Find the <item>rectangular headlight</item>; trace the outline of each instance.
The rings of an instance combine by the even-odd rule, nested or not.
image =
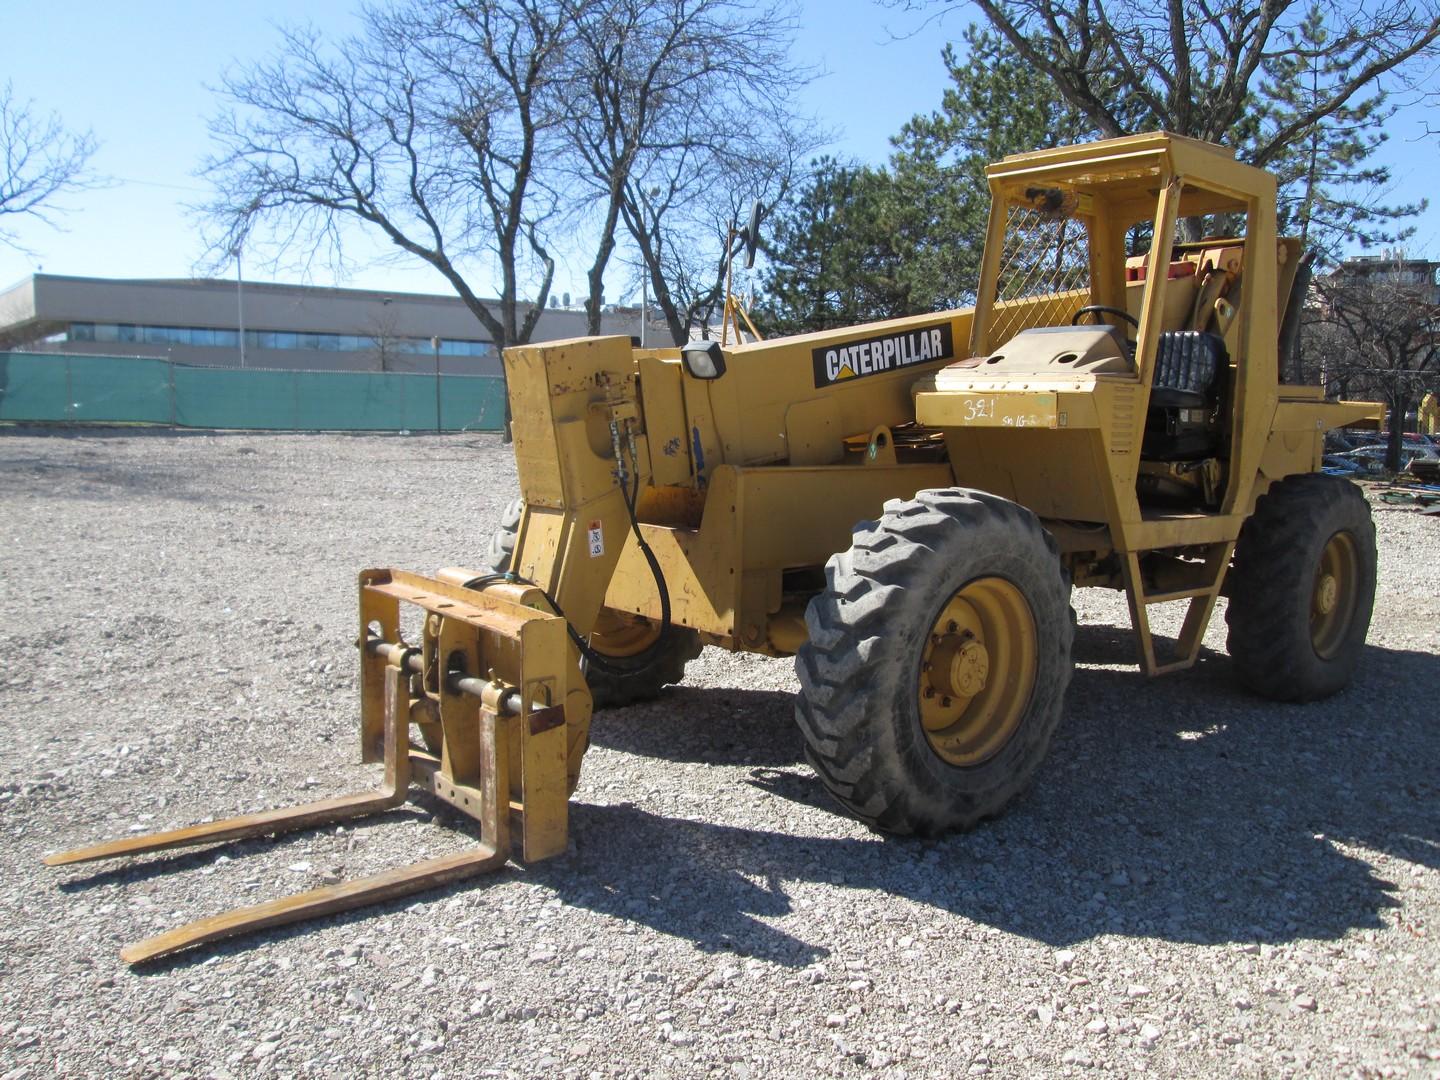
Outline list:
[[[726,371],[724,355],[719,342],[712,340],[691,342],[682,347],[682,361],[688,374],[697,379],[706,380],[719,379]]]

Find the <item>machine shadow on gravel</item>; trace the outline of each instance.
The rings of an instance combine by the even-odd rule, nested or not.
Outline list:
[[[1121,666],[1133,669],[1137,661],[1137,648],[1133,630],[1127,625],[1114,625],[1106,623],[1083,623],[1077,627],[1072,648],[1072,658],[1076,665]],[[1203,664],[1222,655],[1202,645],[1196,663]],[[1175,643],[1157,631],[1155,640],[1157,648],[1170,649]]]
[[[931,841],[875,835],[837,821],[847,835],[814,836],[815,812],[841,814],[801,759],[788,694],[771,691],[675,688],[651,707],[597,716],[597,742],[617,749],[754,769],[736,800],[774,799],[765,815],[781,822],[772,830],[662,816],[631,805],[571,804],[575,852],[566,858],[502,872],[550,888],[566,903],[689,941],[704,952],[758,957],[786,967],[802,967],[829,956],[824,927],[808,923],[793,894],[806,884],[853,890],[855,918],[865,918],[867,890],[912,902],[915,927],[930,923],[926,908],[950,913],[1056,948],[1111,934],[1208,945],[1336,938],[1355,929],[1382,928],[1398,887],[1345,847],[1354,844],[1434,867],[1440,866],[1439,782],[1433,774],[1440,734],[1422,703],[1424,687],[1440,680],[1440,656],[1369,646],[1353,689],[1327,701],[1298,707],[1261,704],[1235,687],[1227,656],[1208,652],[1195,670],[1147,683],[1139,712],[1141,676],[1131,671],[1079,667],[1067,696],[1067,713],[1033,789],[1004,816],[972,832]],[[192,870],[223,852],[241,859],[274,843],[239,841],[108,870],[61,886],[69,893]],[[216,945],[148,965],[146,971],[161,972],[309,932],[302,924]],[[413,898],[335,916],[332,924],[361,923],[415,903]],[[1396,685],[1417,687],[1416,706],[1400,710],[1371,703],[1395,700]],[[483,881],[426,893],[427,905],[488,886]],[[393,826],[398,809],[356,827]],[[423,798],[419,802],[462,830],[465,824]]]
[[[629,805],[573,807],[578,855],[531,871],[567,901],[684,938],[706,951],[731,951],[801,966],[827,954],[820,928],[808,933],[802,917],[779,929],[773,921],[797,913],[789,887],[803,881],[879,891],[1057,947],[1112,934],[1208,945],[1337,938],[1352,930],[1382,927],[1399,888],[1348,847],[1353,845],[1440,867],[1440,818],[1433,812],[1440,789],[1432,765],[1440,756],[1440,733],[1421,704],[1421,688],[1440,681],[1440,657],[1369,646],[1354,687],[1330,700],[1296,707],[1261,703],[1235,686],[1228,657],[1209,652],[1194,671],[1146,683],[1140,708],[1138,673],[1078,668],[1067,698],[1067,713],[1033,790],[1006,814],[971,833],[930,841],[872,836],[818,837],[663,817]],[[733,761],[746,755],[741,736],[752,733],[753,787],[810,806],[834,806],[808,770],[785,771],[790,739],[764,730],[791,724],[788,694],[716,689],[725,700],[753,705],[741,728],[726,731],[717,757],[704,756],[703,709],[667,699],[661,712],[617,737],[613,725],[605,744],[640,752],[679,744],[681,759]],[[1382,709],[1371,702],[1395,700],[1395,685],[1417,687],[1415,707]]]
[[[592,744],[652,759],[694,763],[780,768],[804,763],[804,744],[793,722],[795,697],[788,692],[725,687],[693,687],[684,684],[668,687],[658,700],[595,712],[591,730]],[[1134,637],[1127,625],[1083,624],[1077,630],[1073,651],[1077,664],[1132,666],[1136,658]],[[834,805],[822,791],[812,799],[791,785],[789,795],[801,801]],[[1202,647],[1197,663],[1228,662],[1224,655]]]
[[[658,700],[619,709],[597,711],[592,719],[591,740],[594,745],[653,759],[714,765],[789,766],[804,762],[803,741],[793,721],[794,695],[786,692],[724,687],[699,688],[680,685],[667,688]]]

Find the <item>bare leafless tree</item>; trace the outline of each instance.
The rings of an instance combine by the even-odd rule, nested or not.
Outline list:
[[[1315,281],[1316,304],[1308,330],[1307,354],[1319,361],[1328,391],[1346,397],[1379,396],[1387,406],[1390,436],[1387,463],[1392,472],[1400,468],[1401,436],[1409,410],[1430,390],[1440,390],[1440,289],[1435,280],[1437,264],[1398,256],[1365,265],[1362,272],[1349,263]]]
[[[685,311],[697,291],[686,284],[693,270],[671,257],[662,267],[656,241],[661,230],[706,232],[706,278],[713,277],[716,200],[773,195],[803,148],[814,145],[814,124],[808,142],[791,104],[795,90],[810,77],[788,57],[797,26],[793,5],[786,3],[741,3],[736,0],[603,0],[579,5],[576,21],[577,46],[569,86],[571,141],[579,178],[594,193],[591,207],[598,222],[596,253],[587,273],[587,319],[590,333],[599,333],[605,275],[623,224],[636,244],[671,332],[682,341],[693,313]],[[672,242],[672,249],[698,255],[693,247]],[[742,192],[722,190],[738,183]]]
[[[431,265],[448,281],[499,348],[528,341],[544,306],[555,272],[542,227],[554,208],[555,193],[541,174],[545,142],[557,133],[561,117],[553,90],[566,50],[572,9],[567,0],[510,0],[482,3],[418,0],[364,10],[360,33],[331,47],[312,29],[288,31],[280,55],[227,76],[222,91],[230,106],[210,126],[220,149],[203,166],[218,194],[202,211],[211,228],[209,251],[221,262],[262,228],[276,258],[327,258],[344,263],[342,237],[348,223],[359,222],[398,249]],[[493,260],[500,280],[498,304],[484,302],[462,267],[479,259]]]
[[[369,344],[365,357],[374,362],[376,369],[381,372],[392,371],[402,356],[409,354],[407,337],[401,332],[398,308],[387,298],[380,307],[375,308],[365,327],[364,335]]]
[[[500,349],[530,340],[556,273],[552,245],[565,255],[591,250],[586,305],[590,332],[598,334],[605,281],[623,228],[629,232],[672,336],[681,341],[713,301],[721,240],[736,203],[775,199],[819,132],[797,121],[789,102],[806,75],[786,59],[796,22],[784,0],[521,0],[389,0],[389,5],[365,8],[359,34],[330,46],[313,30],[290,31],[277,58],[242,69],[223,83],[229,108],[211,124],[219,149],[203,168],[218,192],[204,211],[212,266],[226,260],[244,244],[269,243],[272,259],[345,261],[345,227],[356,222],[442,273]],[[483,302],[468,270],[481,261],[499,277],[498,303]]]
[[[650,170],[627,183],[620,212],[640,255],[640,272],[646,274],[652,298],[676,345],[710,332],[724,303],[727,246],[733,227],[746,224],[754,201],[760,201],[762,227],[775,206],[787,195],[814,147],[808,135],[789,139],[782,129],[771,129],[771,138],[749,144],[742,153],[738,141],[732,154],[712,157],[701,148],[682,147],[657,159]]]
[[[1254,106],[1252,94],[1268,60],[1303,48],[1293,32],[1309,7],[1287,0],[1167,0],[1162,4],[1088,0],[977,0],[978,7],[1026,60],[1053,79],[1058,92],[1108,137],[1157,128],[1214,142],[1229,142]],[[1421,56],[1431,59],[1440,31],[1440,14],[1431,2],[1330,0],[1325,6],[1329,34],[1323,46],[1328,57],[1348,56],[1348,75],[1323,96],[1270,130],[1256,130],[1245,150],[1248,161],[1265,166],[1309,126],[1338,110],[1386,74]]]
[[[56,199],[94,185],[97,179],[89,172],[89,163],[98,145],[90,132],[75,134],[66,129],[57,114],[39,115],[32,101],[16,99],[12,84],[7,81],[0,90],[0,220],[28,216],[55,227]],[[0,227],[0,244],[24,251],[13,229]]]

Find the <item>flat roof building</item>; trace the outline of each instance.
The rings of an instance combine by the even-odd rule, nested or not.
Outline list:
[[[1407,258],[1403,249],[1387,250],[1381,255],[1366,255],[1347,258],[1325,277],[1336,285],[1344,287],[1355,287],[1365,285],[1382,286],[1413,298],[1417,303],[1440,306],[1440,262],[1426,259]]]
[[[499,375],[500,358],[483,326],[457,296],[200,279],[112,279],[36,274],[0,293],[0,349],[156,357],[193,365],[303,370],[434,372],[436,362],[432,340],[438,337],[440,370],[446,374]],[[538,321],[533,340],[541,342],[585,335],[584,312],[547,308]],[[602,334],[638,334],[640,312],[621,308],[602,315]]]

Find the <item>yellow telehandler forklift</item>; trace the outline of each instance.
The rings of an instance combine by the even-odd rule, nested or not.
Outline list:
[[[1319,698],[1347,685],[1363,645],[1373,602],[1376,545],[1367,503],[1355,485],[1318,473],[1325,430],[1365,417],[1374,405],[1325,401],[1319,388],[1278,383],[1282,315],[1304,296],[1299,244],[1276,236],[1275,179],[1209,144],[1159,133],[1011,156],[987,170],[993,201],[975,307],[745,345],[696,340],[680,349],[638,349],[616,336],[511,348],[505,354],[522,500],[506,512],[487,571],[450,568],[430,578],[392,569],[360,574],[361,757],[386,763],[383,790],[49,856],[62,864],[311,826],[397,806],[413,781],[481,823],[482,843],[472,850],[200,921],[122,951],[134,963],[219,937],[404,895],[503,866],[516,831],[526,861],[566,850],[568,797],[578,779],[593,707],[653,697],[706,645],[794,658],[801,687],[795,711],[815,773],[845,808],[878,830],[925,834],[970,827],[999,811],[1033,779],[1059,718],[1072,667],[1071,588],[1092,585],[1126,592],[1142,671],[1156,675],[1194,664],[1218,596],[1228,594],[1228,650],[1242,682],[1280,701]],[[1167,603],[1185,605],[1178,641],[1156,642],[1149,615]],[[1228,238],[1175,242],[1180,219],[1226,222]],[[419,628],[402,630],[402,609],[417,609]]]

